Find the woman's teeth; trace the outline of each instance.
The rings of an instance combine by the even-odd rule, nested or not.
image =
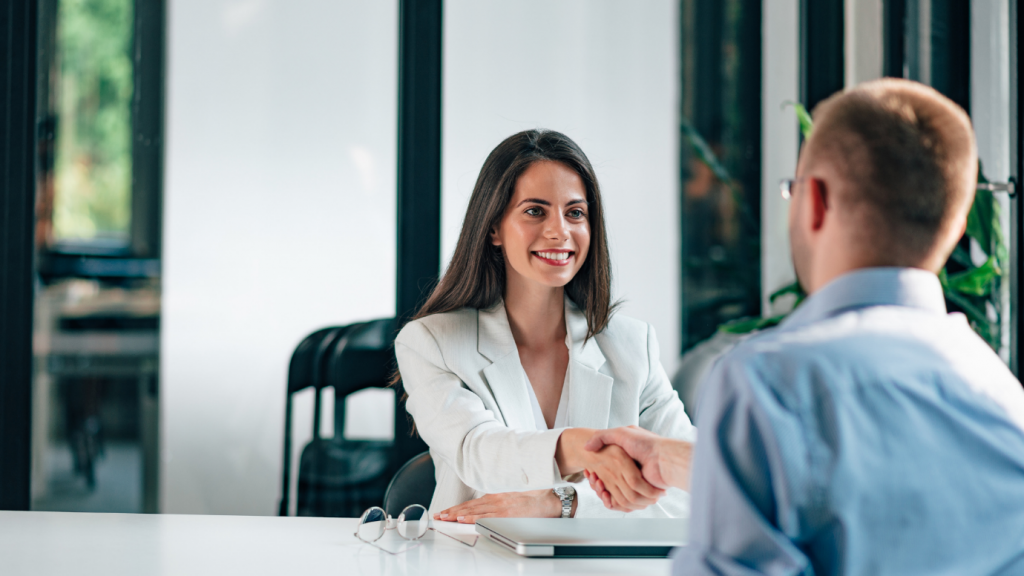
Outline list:
[[[536,254],[540,257],[547,259],[554,260],[565,260],[569,258],[572,254],[571,252],[537,252]]]

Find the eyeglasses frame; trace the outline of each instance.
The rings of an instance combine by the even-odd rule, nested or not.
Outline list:
[[[397,518],[392,518],[381,506],[373,506],[364,511],[360,517],[354,535],[357,539],[378,549],[394,556],[416,548],[422,545],[421,539],[426,535],[426,531],[422,534],[414,538],[410,538],[398,532],[400,537],[410,542],[418,542],[415,546],[408,547],[398,552],[392,552],[375,543],[383,537],[387,530],[397,529],[400,523],[405,521],[406,512],[411,508],[421,508],[428,519],[428,531],[432,530],[448,537],[466,546],[475,547],[479,537],[475,536],[472,543],[468,543],[433,527],[433,521],[429,516],[427,508],[420,504],[410,504],[404,508]],[[363,525],[367,516],[375,510],[379,511],[384,518],[385,528],[374,540],[366,540],[359,535],[359,527]]]

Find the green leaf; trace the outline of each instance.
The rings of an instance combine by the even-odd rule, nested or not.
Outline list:
[[[719,326],[719,331],[734,334],[745,334],[772,327],[780,323],[788,314],[781,314],[775,316],[764,318],[743,318],[726,323]]]
[[[978,189],[976,193],[968,217],[966,234],[977,242],[986,255],[995,255],[1000,267],[1004,268],[1008,267],[1008,248],[1005,235],[1001,223],[1001,207],[992,191]],[[979,161],[978,183],[987,183],[988,179],[984,175]]]
[[[948,279],[948,286],[951,290],[975,296],[984,296],[988,295],[996,279],[1002,276],[1002,271],[999,267],[995,257],[990,257],[982,266],[952,275]]]
[[[969,237],[977,241],[979,245],[986,255],[992,254],[994,248],[993,239],[993,232],[995,227],[999,227],[996,204],[995,200],[991,191],[978,189],[976,193],[974,200],[968,215],[966,233]]]
[[[685,136],[702,162],[710,168],[717,178],[731,187],[733,180],[728,171],[720,161],[714,152],[695,128],[684,118],[681,121],[681,128]]]
[[[972,322],[981,323],[988,323],[989,319],[985,311],[977,307],[964,296],[952,290],[948,290],[943,293],[949,301],[957,305]]]
[[[967,268],[972,268],[975,266],[968,252],[963,247],[958,244],[951,255],[950,259]],[[941,273],[945,274],[945,269],[943,269]]]
[[[813,121],[811,115],[801,103],[793,101],[786,101],[782,103],[783,108],[789,105],[793,106],[798,118],[801,132],[805,140],[809,139],[813,131]]]
[[[788,294],[795,294],[797,298],[796,300],[797,305],[804,299],[806,295],[803,290],[798,281],[794,281],[794,282],[779,289],[772,293],[769,297],[769,302],[774,303],[779,298]]]
[[[968,297],[953,290],[946,290],[944,294],[947,300],[954,304],[961,309],[970,322],[975,331],[994,349],[998,349],[999,343],[999,328],[998,323],[991,322],[984,310],[978,307],[970,301]]]

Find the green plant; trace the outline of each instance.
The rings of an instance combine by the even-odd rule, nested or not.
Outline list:
[[[999,290],[1005,272],[1008,268],[1008,249],[1001,223],[1001,207],[993,192],[984,188],[978,188],[968,218],[965,236],[975,252],[983,255],[984,262],[979,265],[963,245],[958,245],[938,276],[948,304],[964,313],[973,329],[997,351],[1000,347],[1003,313]],[[770,317],[756,318],[742,318],[722,325],[719,329],[728,333],[743,334],[773,326],[782,321],[788,314],[781,314]],[[813,130],[812,118],[804,106],[796,102],[784,102],[783,106],[792,106],[795,110],[804,139],[809,138]],[[794,282],[773,292],[769,298],[770,303],[787,294],[796,294],[795,309],[806,296],[798,283]],[[709,162],[716,161],[716,166],[708,164],[719,178],[730,182],[730,177],[708,148]],[[979,162],[978,183],[987,183]],[[703,161],[706,155],[698,153]]]

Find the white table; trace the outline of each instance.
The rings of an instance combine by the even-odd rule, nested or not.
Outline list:
[[[279,576],[284,575],[462,575],[539,574],[668,575],[670,563],[667,559],[551,559],[523,558],[481,537],[473,548],[429,531],[424,544],[395,557],[362,543],[352,536],[356,520],[322,518],[101,514],[46,512],[0,512],[0,574],[7,576],[75,576],[79,575],[140,576],[154,575],[223,576],[230,574]],[[472,527],[444,524],[439,527],[453,533],[472,534]],[[391,529],[380,543],[396,550],[400,541]]]

